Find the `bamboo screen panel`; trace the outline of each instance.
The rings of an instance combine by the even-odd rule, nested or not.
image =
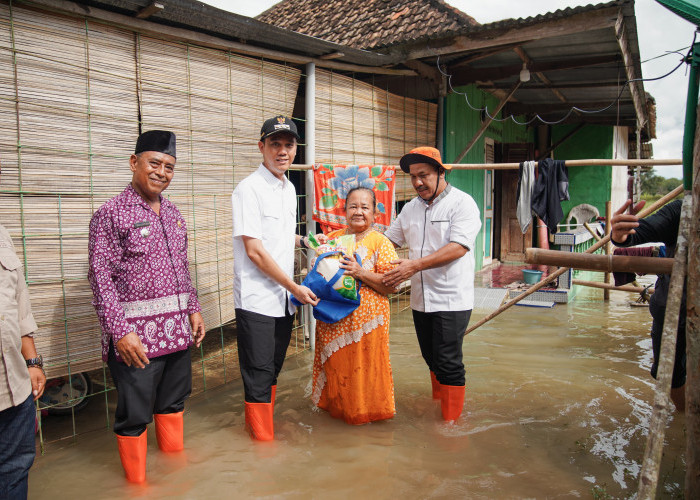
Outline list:
[[[436,136],[437,104],[399,96],[367,83],[331,71],[316,69],[316,162],[342,164],[389,164],[398,165],[400,157],[416,146],[435,146]],[[415,194],[407,175],[398,174],[396,180],[395,192],[397,201],[412,198]]]
[[[191,272],[198,289],[208,330],[234,318],[232,295],[232,256],[230,198],[234,184],[259,165],[258,132],[263,119],[278,113],[291,114],[301,74],[294,68],[214,50],[149,38],[82,19],[66,17],[0,4],[0,161],[3,169],[0,181],[0,222],[10,231],[25,268],[34,314],[40,328],[35,338],[38,351],[44,355],[49,376],[100,368],[100,329],[91,303],[92,295],[87,279],[87,234],[90,216],[100,205],[123,190],[132,177],[127,162],[138,134],[140,116],[143,130],[162,128],[175,131],[178,138],[178,160],[174,179],[166,194],[175,202],[188,223]]]

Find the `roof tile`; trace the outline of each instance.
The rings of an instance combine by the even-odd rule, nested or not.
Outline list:
[[[255,18],[261,21],[304,34],[360,49],[369,49],[433,35],[440,33],[454,31],[479,24],[473,18],[440,0],[283,0]]]

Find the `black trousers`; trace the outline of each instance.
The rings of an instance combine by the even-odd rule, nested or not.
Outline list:
[[[117,390],[118,399],[115,417],[114,433],[124,436],[139,436],[152,420],[153,414],[161,414],[176,413],[184,410],[184,403],[192,389],[191,355],[188,349],[150,359],[150,363],[143,369],[128,366],[124,363],[116,360],[113,346],[110,345],[108,365]]]
[[[294,316],[289,314],[282,317],[273,317],[237,308],[236,311],[238,356],[244,387],[246,402],[257,403],[271,403],[271,386],[277,384],[277,378],[282,368],[291,337]]]
[[[444,311],[427,313],[413,310],[413,318],[421,353],[430,370],[435,373],[437,380],[444,385],[465,386],[465,371],[462,352],[463,338],[469,322],[471,310],[459,311]]]

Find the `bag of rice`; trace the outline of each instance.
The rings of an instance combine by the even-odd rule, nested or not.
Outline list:
[[[338,273],[340,269],[340,259],[342,255],[352,256],[355,249],[355,235],[345,235],[329,240],[325,244],[320,244],[310,232],[308,237],[309,241],[309,248],[314,249],[318,256],[331,252],[335,252],[331,255],[328,255],[319,262],[316,270],[336,290],[344,297],[353,300],[357,299],[359,294],[356,280],[351,276],[342,274],[340,277],[331,282]]]

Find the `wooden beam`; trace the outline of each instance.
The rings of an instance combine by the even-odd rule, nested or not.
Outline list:
[[[431,47],[427,47],[422,43],[409,50],[404,59],[419,59],[458,52],[474,51],[499,47],[506,45],[521,44],[529,42],[611,27],[614,28],[619,8],[613,5],[612,7],[574,14],[570,16],[536,22],[528,25],[524,23],[514,23],[506,28],[498,27],[481,29],[477,27],[466,34],[430,42]]]
[[[520,114],[537,113],[549,113],[567,111],[573,106],[586,110],[592,110],[601,109],[610,105],[612,101],[588,101],[584,102],[576,101],[578,102],[556,103],[547,104],[541,103],[534,104],[521,102],[515,103],[509,102],[506,107],[508,113],[516,115]],[[484,90],[481,86],[480,89]]]
[[[518,80],[508,95],[501,100],[495,110],[489,113],[491,116],[483,122],[480,128],[471,140],[454,161],[455,163],[459,163],[470,150],[486,130],[493,120],[498,114],[511,96],[513,95],[520,85],[522,83]]]
[[[335,52],[330,53],[319,56],[319,59],[326,61],[336,59],[342,57],[344,57],[344,53],[339,51],[335,51]]]
[[[627,80],[631,80],[642,77],[635,72],[635,60],[630,50],[628,36],[625,27],[623,11],[620,11],[615,27],[616,34],[623,59]],[[646,99],[642,92],[643,88],[640,81],[629,83],[629,86],[637,117],[639,128],[644,127],[648,120],[646,109]]]
[[[686,434],[686,457],[685,498],[700,498],[700,368],[700,311],[700,288],[697,284],[700,279],[700,127],[696,127],[695,135],[693,167],[694,172],[692,189],[693,197],[693,213],[691,217],[692,222],[688,247],[688,284],[694,284],[687,287],[686,352],[686,365],[692,367],[687,372],[685,388],[686,402],[686,414],[685,418]]]
[[[552,83],[544,74],[543,72],[538,70],[534,69],[536,65],[534,63],[530,57],[522,47],[515,47],[514,51],[521,59],[525,63],[526,67],[536,75],[544,85],[548,87],[551,92],[563,103],[568,103],[567,99],[563,95],[560,91],[551,87]]]
[[[313,62],[320,67],[360,73],[394,75],[416,76],[413,70],[395,69],[372,66],[365,66],[324,60],[307,56],[301,56],[236,42],[191,30],[159,24],[144,20],[93,7],[88,7],[64,0],[18,0],[20,5],[45,11],[50,11],[82,19],[91,19],[112,26],[139,33],[157,38],[192,43],[200,46],[230,51],[241,54],[297,64],[305,64]]]
[[[603,81],[597,80],[599,81],[587,81],[572,83],[554,83],[551,85],[547,86],[543,84],[531,83],[521,89],[521,92],[526,92],[530,90],[540,90],[553,88],[560,89],[565,89],[572,88],[576,89],[581,88],[595,88],[616,87],[620,87],[620,82],[616,80],[611,80]],[[486,86],[480,87],[484,90],[489,90],[490,88],[499,89],[505,89],[510,86],[506,83],[495,83],[490,87]]]
[[[136,18],[142,19],[146,19],[154,14],[159,12],[164,9],[164,5],[158,2],[154,2],[143,8],[136,14]]]
[[[665,312],[652,410],[644,455],[640,472],[637,498],[644,499],[656,498],[665,433],[670,414],[670,403],[669,399],[672,383],[681,300],[687,271],[688,245],[692,212],[692,195],[688,192],[684,197],[681,213],[674,259],[663,259],[672,261],[672,271],[667,273],[671,275]],[[698,474],[698,470],[693,470],[693,474]],[[697,366],[690,369],[698,370]]]
[[[498,54],[504,52],[510,51],[515,47],[519,47],[521,44],[510,44],[512,45],[507,45],[490,50],[486,50],[482,52],[465,57],[452,62],[449,67],[452,69],[458,68],[463,66],[467,66],[475,62]]]
[[[478,80],[500,80],[519,75],[523,65],[512,64],[502,66],[483,68],[463,67],[455,68],[453,71],[451,66],[447,72],[451,74],[454,85],[460,85],[477,81]],[[531,72],[540,73],[544,72],[565,71],[573,69],[620,63],[620,56],[616,53],[599,56],[580,58],[568,58],[564,60],[556,60],[541,62],[532,62],[528,68]],[[555,87],[551,82],[548,85]]]
[[[413,70],[420,76],[424,78],[428,79],[437,84],[440,85],[442,84],[442,75],[439,70],[435,67],[416,60],[410,60],[402,63],[409,68]]]

